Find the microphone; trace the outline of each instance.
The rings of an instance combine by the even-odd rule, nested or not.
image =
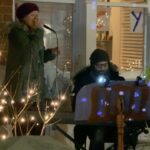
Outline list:
[[[55,33],[56,35],[56,31],[48,26],[44,24],[43,26],[47,29]]]
[[[55,30],[44,24],[43,23],[43,27],[44,27],[49,30],[53,32],[54,34],[55,32],[57,45],[58,48],[58,39],[57,32]]]

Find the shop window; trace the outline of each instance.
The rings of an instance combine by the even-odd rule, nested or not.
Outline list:
[[[118,7],[106,7],[98,5],[97,8],[97,32],[96,36],[97,42],[97,48],[101,48],[107,51],[108,51],[110,57],[112,61],[113,62],[118,65],[119,68],[122,73],[128,74],[126,78],[132,78],[138,76],[136,75],[140,75],[143,70],[144,66],[144,44],[145,38],[144,34],[145,28],[145,12],[144,8],[140,8]],[[128,75],[132,72],[133,75]]]

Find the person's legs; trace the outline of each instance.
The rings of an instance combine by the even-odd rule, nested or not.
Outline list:
[[[89,132],[90,144],[89,150],[104,150],[104,129],[102,127],[92,126],[89,130],[88,128]]]
[[[105,133],[104,134],[105,138],[104,138],[106,143],[115,143],[110,147],[106,149],[112,149],[116,150],[117,148],[117,129],[115,125],[109,125],[104,127],[106,128],[104,129]]]
[[[76,150],[80,150],[81,148],[85,143],[87,135],[86,130],[87,132],[86,126],[82,125],[76,125],[74,129],[74,136],[75,148]]]

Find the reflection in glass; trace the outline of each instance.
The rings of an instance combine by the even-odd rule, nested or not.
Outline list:
[[[137,75],[140,75],[143,70],[144,47],[144,16],[145,16],[143,8],[139,8],[117,7],[111,7],[97,6],[97,32],[96,36],[97,42],[97,48],[101,48],[107,51],[113,63],[114,62],[119,67],[120,71],[126,75],[133,74],[131,75],[134,79]]]

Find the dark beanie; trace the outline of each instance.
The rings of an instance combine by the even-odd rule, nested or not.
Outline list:
[[[39,9],[37,5],[33,3],[24,3],[22,4],[18,7],[16,11],[16,15],[19,20],[23,19],[24,17],[33,11],[39,11]]]
[[[95,65],[97,63],[101,61],[108,61],[109,63],[109,57],[106,51],[99,49],[95,49],[92,53],[90,57],[90,61],[91,65]]]

